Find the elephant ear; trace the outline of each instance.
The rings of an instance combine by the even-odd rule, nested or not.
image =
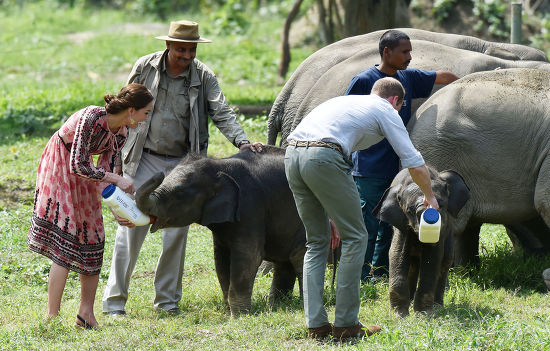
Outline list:
[[[402,186],[401,184],[396,184],[387,189],[379,202],[372,212],[373,216],[397,228],[401,231],[406,231],[408,223],[406,215],[400,205],[400,197],[399,193]]]
[[[447,209],[450,214],[456,218],[458,214],[470,198],[470,191],[468,187],[464,181],[461,175],[454,171],[450,170],[440,172],[439,178],[445,182],[447,187],[448,193],[448,200]]]
[[[206,226],[210,224],[219,223],[235,222],[240,220],[239,207],[239,200],[240,188],[235,179],[225,172],[218,172],[217,176],[216,193],[212,198],[205,202],[203,207],[202,216],[200,220],[200,224]]]

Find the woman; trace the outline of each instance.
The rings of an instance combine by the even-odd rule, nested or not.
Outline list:
[[[105,107],[89,106],[73,114],[50,139],[42,155],[39,165],[34,200],[34,207],[28,239],[30,249],[51,259],[52,265],[49,275],[47,313],[49,318],[58,317],[62,296],[69,270],[79,272],[81,284],[81,301],[75,326],[93,329],[97,324],[93,308],[103,257],[105,236],[101,208],[101,192],[108,183],[114,184],[127,193],[134,193],[133,183],[121,176],[121,168],[120,151],[127,138],[128,128],[136,128],[139,122],[146,120],[152,106],[153,97],[145,86],[138,84],[129,84],[121,89],[118,95],[104,95]],[[91,155],[99,155],[95,166]]]

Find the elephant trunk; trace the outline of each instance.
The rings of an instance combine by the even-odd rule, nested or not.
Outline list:
[[[163,182],[164,175],[161,171],[152,177],[143,184],[136,192],[136,203],[139,209],[145,213],[154,216],[158,216],[158,198],[151,193]]]

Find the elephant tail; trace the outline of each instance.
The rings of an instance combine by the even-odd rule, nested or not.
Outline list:
[[[267,130],[267,145],[275,145],[278,135],[281,130],[281,114],[274,105],[269,115]]]

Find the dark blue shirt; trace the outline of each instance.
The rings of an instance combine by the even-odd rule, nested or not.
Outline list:
[[[406,92],[403,105],[399,113],[406,127],[411,117],[411,107],[413,98],[422,98],[429,97],[436,78],[436,72],[409,68],[402,70],[398,70],[396,75],[390,76],[380,71],[376,65],[366,70],[361,72],[352,79],[345,95],[367,95],[371,93],[371,89],[374,83],[380,78],[389,77],[395,78],[401,82],[404,87]],[[399,158],[392,148],[386,138],[380,142],[364,150],[357,151],[352,154],[352,158],[354,166],[352,172],[353,176],[393,179],[399,170]]]

